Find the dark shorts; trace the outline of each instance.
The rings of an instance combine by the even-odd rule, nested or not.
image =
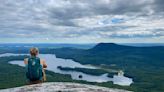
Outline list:
[[[44,82],[43,75],[44,73],[42,71],[42,77],[39,79],[41,80],[31,81],[28,79],[27,80],[27,85],[35,84],[42,83]]]
[[[28,81],[27,84],[28,85],[36,84],[41,83],[43,83],[43,80],[39,80],[35,81]]]

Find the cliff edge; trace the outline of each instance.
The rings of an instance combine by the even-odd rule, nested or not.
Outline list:
[[[1,90],[0,91],[1,92],[131,92],[129,91],[119,89],[109,88],[108,88],[96,86],[83,84],[74,83],[62,82],[48,82],[50,83],[45,83],[32,85],[28,85],[20,87],[12,88]]]

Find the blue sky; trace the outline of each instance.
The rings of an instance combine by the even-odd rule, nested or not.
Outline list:
[[[164,0],[0,0],[0,43],[95,43],[104,42],[125,43],[164,43]]]

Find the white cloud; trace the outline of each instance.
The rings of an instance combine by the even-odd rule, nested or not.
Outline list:
[[[4,0],[0,0],[0,38],[5,39],[4,41],[11,38],[18,39],[22,38],[29,39],[29,38],[34,39],[39,39],[45,42],[51,41],[55,42],[57,41],[66,42],[70,42],[78,40],[78,42],[94,42],[107,41],[118,42],[118,40],[127,39],[122,41],[129,42],[134,38],[141,39],[149,39],[155,42],[162,42],[164,34],[164,10],[161,9],[163,1],[161,0],[102,0],[97,0],[95,3],[95,0]],[[116,21],[122,19],[121,23]],[[113,22],[114,19],[117,23]],[[55,38],[57,40],[51,40]]]

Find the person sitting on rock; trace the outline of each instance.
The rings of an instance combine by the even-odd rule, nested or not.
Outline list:
[[[29,58],[25,58],[24,61],[25,66],[26,64],[26,76],[28,80],[28,84],[32,84],[41,83],[47,80],[46,79],[45,70],[43,69],[47,68],[47,64],[46,64],[45,60],[39,58],[38,56],[39,52],[38,48],[34,48],[36,47],[30,49],[30,56]]]

